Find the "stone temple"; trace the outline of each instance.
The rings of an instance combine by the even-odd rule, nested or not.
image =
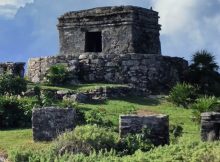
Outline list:
[[[188,62],[181,58],[176,57],[162,56],[161,52],[160,33],[161,27],[158,22],[159,17],[157,12],[152,10],[139,7],[129,6],[120,6],[116,7],[103,7],[80,11],[69,12],[58,18],[59,22],[57,26],[59,31],[60,51],[57,56],[34,58],[30,59],[28,63],[28,77],[31,82],[41,82],[45,81],[45,75],[50,66],[57,64],[62,64],[66,66],[71,73],[75,76],[72,82],[80,82],[93,83],[97,82],[112,83],[129,84],[145,92],[152,93],[161,93],[166,92],[174,85],[178,82],[181,81],[184,73],[188,67]]]
[[[75,12],[70,12],[65,14],[59,18],[59,22],[58,27],[60,35],[60,54],[63,55],[70,55],[68,54],[79,55],[85,52],[100,52],[108,54],[126,54],[131,53],[150,54],[154,54],[161,55],[161,47],[160,43],[159,32],[161,27],[158,23],[158,13],[152,10],[137,7],[127,6],[125,7],[109,7],[99,8]]]

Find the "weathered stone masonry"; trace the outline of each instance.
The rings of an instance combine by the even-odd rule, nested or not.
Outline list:
[[[0,63],[0,75],[3,74],[8,73],[6,74],[11,74],[17,76],[24,77],[24,71],[25,71],[24,69],[25,63],[21,62],[15,62],[17,63],[10,62],[6,62],[4,63]]]
[[[177,58],[165,56],[144,54],[123,54],[119,55],[113,54],[83,54],[78,57],[70,55],[66,56],[58,56],[48,57],[42,58],[30,59],[28,65],[29,68],[28,73],[28,77],[31,81],[36,82],[41,82],[45,80],[45,75],[50,66],[56,64],[63,64],[67,66],[69,70],[77,76],[79,81],[84,82],[96,82],[117,83],[121,83],[130,84],[145,91],[155,92],[153,93],[165,92],[171,88],[177,82],[182,80],[181,75],[182,77],[184,72],[187,68],[187,62],[181,58]]]
[[[60,42],[60,55],[78,55],[85,52],[100,52],[108,54],[139,53],[157,54],[161,54],[161,49],[159,36],[160,26],[158,23],[158,12],[151,10],[143,8],[130,6],[122,6],[118,7],[104,7],[87,10],[79,11],[69,12],[60,17],[58,26]]]
[[[65,109],[49,107],[44,107],[46,108],[41,108],[33,109],[32,116],[32,123],[33,137],[34,141],[50,141],[54,139],[60,134],[66,131],[68,131],[73,130],[76,125],[75,124],[76,111],[72,108]]]
[[[158,23],[158,13],[152,10],[130,6],[120,6],[118,7],[105,7],[73,12],[69,12],[60,17],[59,20],[58,26],[60,42],[60,54],[57,56],[41,58],[30,59],[28,65],[28,78],[34,82],[41,82],[45,80],[45,75],[50,66],[56,64],[63,64],[72,72],[75,77],[72,81],[75,83],[79,81],[82,82],[92,82],[121,83],[130,84],[137,88],[149,93],[161,93],[166,92],[177,82],[182,80],[182,76],[188,67],[188,63],[183,59],[175,57],[161,56],[160,32],[160,26]]]
[[[216,112],[205,112],[207,113],[202,113],[201,116],[201,137],[203,141],[209,141],[220,140],[220,113]]]
[[[142,133],[143,128],[148,129],[149,132],[148,132],[147,136],[151,141],[153,144],[158,145],[162,145],[169,144],[169,117],[166,115],[162,115],[156,114],[158,115],[149,115],[145,116],[133,115],[121,115],[120,118],[119,129],[120,135],[121,137],[125,136],[129,134],[133,134]]]

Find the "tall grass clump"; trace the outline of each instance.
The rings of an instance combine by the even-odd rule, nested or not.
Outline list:
[[[220,101],[215,97],[213,96],[209,97],[211,96],[203,96],[205,97],[201,97],[195,100],[197,101],[195,103],[191,105],[191,109],[195,110],[193,112],[194,120],[198,122],[200,122],[201,116],[200,118],[201,114],[201,113],[205,112],[214,111],[219,111],[220,109]]]
[[[194,102],[197,96],[197,88],[189,84],[185,83],[178,83],[177,85],[172,88],[169,95],[169,99],[170,101],[178,106],[188,107],[189,105],[190,104]]]

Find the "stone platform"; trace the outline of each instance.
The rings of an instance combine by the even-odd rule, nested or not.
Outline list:
[[[129,84],[148,93],[158,94],[167,92],[178,82],[183,80],[184,73],[188,67],[188,62],[181,58],[157,55],[143,54],[115,54],[85,53],[78,56],[70,55],[55,56],[38,58],[33,58],[29,60],[28,65],[28,77],[30,81],[35,82],[41,82],[45,81],[45,75],[47,71],[52,65],[57,64],[64,64],[71,73],[77,75],[74,78],[81,82],[92,83],[102,82],[106,83]]]

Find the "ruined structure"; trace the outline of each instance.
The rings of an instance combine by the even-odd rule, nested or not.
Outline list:
[[[37,108],[33,109],[32,116],[32,123],[33,137],[34,141],[50,141],[54,139],[59,135],[64,132],[69,131],[74,129],[75,125],[75,121],[76,113],[74,109],[72,108],[65,109],[59,108],[50,107],[46,107],[44,108]]]
[[[85,52],[101,52],[107,54],[128,54],[126,53],[154,54],[161,55],[161,49],[159,36],[160,26],[158,23],[158,13],[154,11],[138,7],[128,6],[122,6],[120,7],[106,7],[87,10],[75,12],[70,12],[65,14],[59,18],[59,22],[58,27],[60,35],[60,55],[79,55]]]
[[[175,58],[161,55],[161,47],[159,35],[160,27],[158,23],[158,13],[152,10],[130,6],[121,6],[119,7],[105,7],[73,12],[69,12],[60,17],[59,20],[58,26],[60,42],[60,54],[57,56],[30,59],[28,65],[28,76],[31,82],[41,82],[45,80],[45,75],[50,66],[56,64],[62,64],[66,66],[70,72],[75,75],[73,82],[100,82],[111,83],[130,84],[137,88],[150,93],[161,93],[166,92],[177,82],[182,80],[183,73],[188,68],[188,63],[183,59],[175,57]]]
[[[202,113],[201,116],[201,137],[203,141],[211,141],[220,140],[220,113],[216,112],[205,112],[207,113]]]
[[[142,115],[144,116],[136,115],[121,115],[119,119],[119,132],[121,137],[125,136],[129,134],[145,133],[145,136],[155,145],[162,145],[169,144],[169,118],[167,115],[163,115],[158,114],[154,115]]]
[[[3,74],[11,74],[17,76],[24,77],[24,73],[25,71],[24,69],[25,63],[21,62],[11,63],[13,62],[8,62],[4,63],[0,63],[0,75]]]

